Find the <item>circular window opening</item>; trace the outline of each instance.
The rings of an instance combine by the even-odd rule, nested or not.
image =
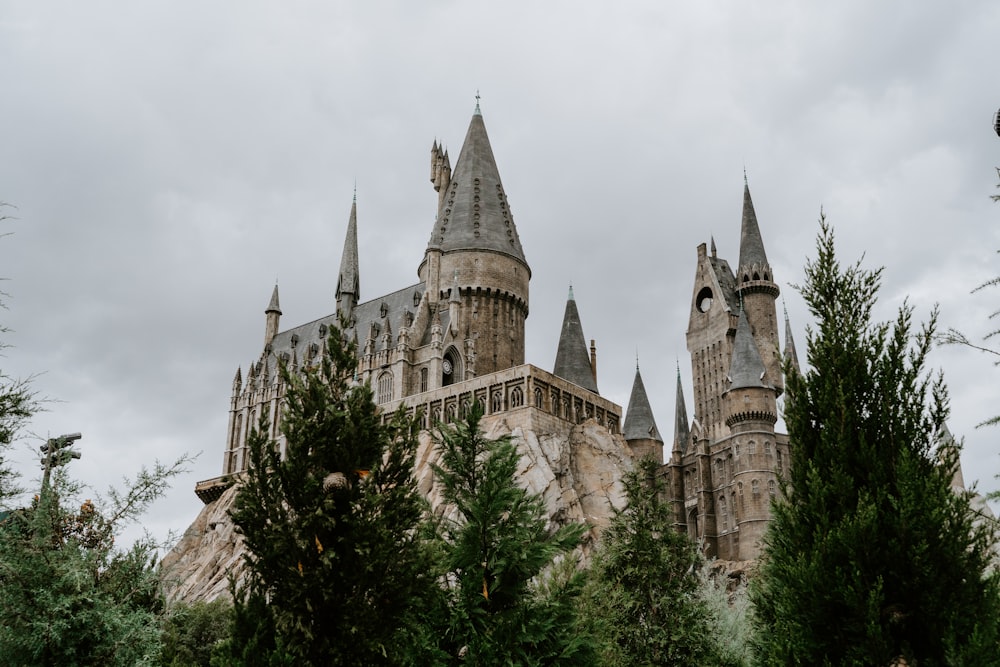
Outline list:
[[[700,312],[705,313],[711,308],[713,301],[713,293],[709,287],[704,287],[699,292],[696,298],[696,307]]]

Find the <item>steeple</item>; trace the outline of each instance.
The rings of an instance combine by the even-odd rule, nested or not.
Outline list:
[[[662,460],[662,449],[663,441],[655,422],[637,362],[635,375],[622,431],[623,436],[635,450],[638,443],[640,451],[635,452],[641,456],[652,455],[660,464]]]
[[[490,250],[510,255],[527,265],[502,184],[484,122],[478,107],[473,116],[453,173],[449,182],[428,247],[445,253],[462,249]]]
[[[358,303],[360,295],[359,284],[359,269],[357,235],[356,191],[352,204],[348,227],[343,250],[336,293],[337,305],[337,313],[350,320],[354,306]]]
[[[738,282],[745,282],[744,275],[750,276],[749,280],[769,280],[771,274],[749,189],[748,183],[745,177],[744,197],[742,219]],[[754,268],[758,273],[758,278],[753,278]],[[766,271],[767,277],[763,276]]]
[[[278,284],[276,283],[273,289],[271,297],[267,308],[265,311],[266,320],[265,331],[265,347],[270,344],[274,337],[278,332],[281,313],[279,302]]]
[[[765,370],[764,364],[753,337],[750,331],[750,327],[745,312],[741,310],[736,331],[733,347],[733,354],[730,367],[729,378],[731,382],[729,389],[733,389],[753,387],[766,387],[763,381]]]
[[[595,393],[599,393],[597,388],[577,307],[571,285],[569,292],[557,352],[553,374],[576,384]]]
[[[797,373],[800,369],[789,319],[787,309],[784,310],[785,328],[785,344],[783,356],[786,360]]]
[[[687,447],[690,440],[690,425],[687,416],[686,407],[681,380],[680,370],[678,364],[677,375],[676,397],[675,408],[675,425],[674,434],[673,451],[682,456],[686,453]]]

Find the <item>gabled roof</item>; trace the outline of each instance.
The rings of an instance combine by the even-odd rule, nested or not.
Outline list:
[[[553,374],[595,393],[599,394],[590,361],[586,342],[572,288],[570,286],[556,357]]]
[[[473,116],[428,246],[446,252],[463,249],[485,249],[511,255],[527,265],[519,238],[501,181],[483,119],[478,109]]]
[[[745,179],[744,199],[742,217],[740,252],[738,268],[741,273],[744,267],[757,266],[761,267],[768,266],[768,263],[753,204],[750,193],[748,184]]]
[[[734,340],[732,361],[730,366],[729,377],[732,383],[729,389],[756,387],[766,387],[763,381],[765,369],[760,353],[753,338],[745,312],[741,310]]]
[[[622,434],[626,440],[652,439],[661,443],[663,442],[655,421],[637,363],[633,385],[622,430]]]

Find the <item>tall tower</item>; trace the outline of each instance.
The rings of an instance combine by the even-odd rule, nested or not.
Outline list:
[[[722,514],[721,529],[738,526],[738,543],[727,544],[725,536],[720,536],[719,551],[721,557],[733,559],[757,558],[760,550],[759,544],[770,518],[770,503],[777,491],[777,476],[775,470],[775,458],[777,451],[774,428],[777,418],[776,400],[777,390],[765,381],[767,371],[744,312],[739,317],[730,369],[731,384],[723,395],[726,422],[733,433],[729,445],[733,455],[733,483],[736,487],[729,507],[718,511]],[[726,490],[721,490],[719,508],[725,507]]]
[[[275,284],[268,306],[265,311],[266,318],[265,335],[265,347],[271,344],[272,340],[278,332],[281,313],[279,302],[278,286]]]
[[[528,312],[528,288],[531,272],[525,258],[496,164],[478,102],[453,173],[448,173],[446,156],[436,144],[432,150],[432,180],[442,191],[436,223],[417,274],[427,287],[428,301],[435,308],[452,294],[458,292],[462,317],[460,336],[466,341],[464,350],[452,350],[457,355],[475,354],[475,374],[480,375],[523,364],[525,352],[524,325]]]
[[[739,266],[736,274],[737,292],[747,316],[750,328],[766,370],[766,382],[775,388],[779,396],[783,390],[783,379],[778,337],[778,324],[776,316],[776,300],[779,290],[767,259],[748,185],[745,179]]]

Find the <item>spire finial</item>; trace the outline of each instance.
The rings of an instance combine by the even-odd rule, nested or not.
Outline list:
[[[679,362],[679,358],[680,357],[676,358],[676,365],[677,377],[679,381],[680,379],[680,371]]]
[[[357,197],[357,180],[355,177],[353,192],[353,203],[355,203],[356,205]]]
[[[744,182],[745,186],[748,186],[748,181],[747,172],[745,164],[744,163],[743,170]]]
[[[637,373],[639,370],[639,355],[638,346],[636,346],[636,367]]]
[[[481,115],[480,104],[480,95],[478,87],[475,96],[476,101],[476,105],[474,113],[476,115]]]
[[[575,299],[572,285],[570,282],[568,293],[568,300],[572,300],[575,301]]]
[[[782,303],[784,315],[784,318],[787,324],[789,318],[788,317],[788,313],[786,303],[784,298],[782,298]]]

